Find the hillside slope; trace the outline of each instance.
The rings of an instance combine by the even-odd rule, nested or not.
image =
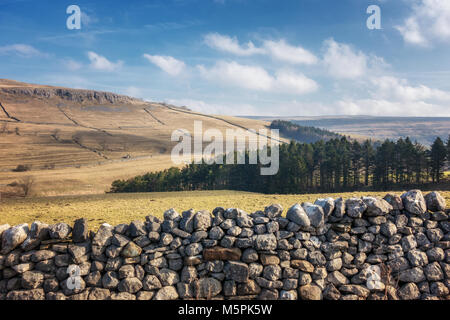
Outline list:
[[[225,135],[225,129],[249,128],[257,130],[268,127],[269,123],[265,121],[207,115],[160,103],[153,103],[113,93],[29,84],[10,80],[0,79],[0,166],[0,193],[17,193],[17,184],[29,184],[31,188],[30,195],[57,195],[101,193],[108,189],[112,181],[155,170],[165,169],[173,165],[170,159],[170,153],[176,142],[171,142],[172,132],[178,129],[185,129],[193,133],[194,120],[202,120],[203,130],[214,128],[218,129]],[[13,172],[19,167],[21,172]]]

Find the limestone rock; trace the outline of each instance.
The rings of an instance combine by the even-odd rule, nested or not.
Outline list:
[[[319,198],[313,203],[316,205],[320,206],[322,209],[326,218],[331,215],[335,208],[335,200],[332,198]]]
[[[299,288],[299,295],[302,301],[303,300],[322,300],[323,296],[322,295],[322,291],[318,286],[314,285],[306,285]]]
[[[426,206],[429,211],[435,212],[440,211],[444,211],[446,208],[446,201],[438,192],[434,191],[429,193],[425,196]]]
[[[57,223],[59,224],[51,225],[49,228],[49,234],[52,239],[66,239],[70,234],[72,230],[72,229],[68,224],[64,223]]]
[[[418,215],[419,216],[423,215],[426,211],[427,209],[425,200],[421,191],[419,190],[412,190],[405,193],[401,196],[403,203],[405,209],[412,214]]]
[[[256,234],[254,242],[256,251],[257,250],[267,251],[268,250],[275,250],[277,246],[277,240],[274,234],[263,234],[261,235],[257,235]]]
[[[224,272],[227,278],[228,279],[233,280],[237,282],[247,282],[249,278],[249,268],[247,264],[240,262],[232,261],[228,261],[230,262],[227,262],[224,268]]]
[[[85,242],[88,238],[89,236],[89,232],[86,218],[76,219],[72,232],[72,239],[74,243],[81,243]]]
[[[311,224],[310,220],[308,216],[303,208],[300,204],[296,204],[290,208],[287,213],[286,218],[291,221],[302,227],[309,227]]]
[[[179,296],[175,287],[171,286],[167,286],[158,290],[154,297],[154,300],[174,300],[178,299]]]
[[[346,203],[346,212],[349,217],[356,218],[361,218],[363,213],[364,213],[367,208],[367,206],[362,199],[358,198],[351,198],[346,200],[345,205]]]
[[[136,257],[140,255],[142,251],[142,248],[138,246],[138,245],[131,241],[124,247],[125,248],[121,251],[121,255],[125,258],[131,258]]]
[[[10,228],[4,231],[2,235],[2,244],[0,254],[6,254],[13,250],[23,243],[27,239],[29,229],[27,224],[22,224]]]
[[[370,197],[363,197],[362,199],[367,208],[365,212],[366,216],[372,217],[381,216],[388,214],[394,208],[385,200],[380,198]]]
[[[322,226],[323,226],[324,222],[325,215],[323,210],[321,206],[315,205],[307,202],[302,204],[302,206],[308,217],[310,221],[311,226],[318,228]]]
[[[26,240],[21,244],[21,248],[26,251],[32,250],[38,246],[42,240],[45,240],[49,238],[49,225],[46,224],[39,221],[34,221],[31,225],[30,231]]]

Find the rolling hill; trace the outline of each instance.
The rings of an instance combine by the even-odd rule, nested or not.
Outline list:
[[[29,189],[27,194],[43,196],[102,193],[108,189],[112,181],[174,166],[169,157],[175,142],[171,142],[172,131],[183,128],[193,133],[194,120],[202,120],[204,130],[212,128],[219,129],[225,135],[225,129],[249,128],[256,130],[269,127],[270,123],[264,121],[196,113],[187,109],[160,103],[149,102],[134,98],[113,93],[30,84],[0,78],[0,194],[7,195],[16,194],[22,190]]]
[[[450,118],[440,117],[406,117],[342,116],[294,117],[259,117],[249,116],[248,119],[254,119],[266,121],[281,120],[290,121],[298,125],[319,128],[361,139],[369,138],[373,140],[378,140],[391,139],[395,140],[409,136],[413,141],[417,141],[425,145],[431,145],[436,137],[439,136],[443,139],[447,139],[450,133]]]

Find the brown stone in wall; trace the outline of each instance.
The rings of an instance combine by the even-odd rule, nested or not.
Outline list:
[[[242,254],[240,249],[238,248],[228,248],[218,247],[214,247],[212,248],[204,249],[203,252],[203,258],[207,261],[219,260],[232,261],[238,261],[240,258]]]

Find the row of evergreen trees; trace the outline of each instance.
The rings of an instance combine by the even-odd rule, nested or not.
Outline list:
[[[174,167],[163,171],[150,173],[127,180],[118,180],[113,182],[110,192],[149,192],[228,189],[266,193],[277,193],[284,194],[357,190],[364,188],[387,190],[396,187],[416,186],[428,183],[439,183],[443,179],[447,160],[450,160],[450,137],[446,144],[440,138],[436,138],[430,150],[419,143],[412,143],[409,138],[392,141],[388,140],[374,143],[367,139],[362,143],[344,138],[308,143],[291,142],[280,146],[279,155],[280,164],[278,174],[271,176],[260,176],[260,164],[254,165],[248,163],[248,154],[246,154],[246,164],[212,164],[190,164],[181,169]]]

